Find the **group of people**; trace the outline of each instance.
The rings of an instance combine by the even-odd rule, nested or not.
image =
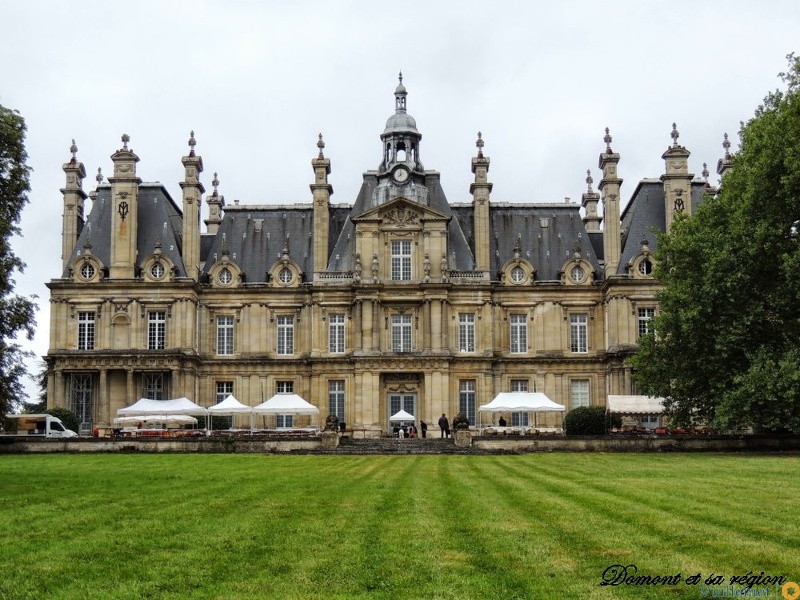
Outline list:
[[[420,429],[419,433],[414,423],[408,426],[402,425],[394,425],[393,432],[394,437],[403,438],[417,438],[420,432],[422,438],[427,438],[427,425],[424,421],[420,421]],[[450,424],[446,414],[443,413],[438,422],[442,438],[450,438]]]

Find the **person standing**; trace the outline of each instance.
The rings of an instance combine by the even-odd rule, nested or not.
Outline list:
[[[424,421],[420,421],[420,425],[421,433],[422,438],[426,438],[427,432],[427,425]]]
[[[441,438],[449,438],[450,433],[449,422],[444,412],[440,418],[439,418],[438,422],[441,432]]]

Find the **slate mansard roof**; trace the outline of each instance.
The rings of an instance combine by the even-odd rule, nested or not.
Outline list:
[[[144,260],[154,252],[156,245],[160,243],[162,255],[169,259],[177,269],[176,277],[186,277],[186,272],[182,257],[182,213],[165,188],[159,183],[143,183],[139,185],[138,202],[137,254],[136,267],[140,268]],[[85,251],[88,244],[91,248],[91,253],[107,267],[110,267],[111,251],[111,184],[100,184],[97,189],[97,195],[68,262],[70,264]],[[65,269],[61,277],[69,278],[69,269]]]

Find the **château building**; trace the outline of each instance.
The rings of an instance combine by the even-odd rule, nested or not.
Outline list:
[[[666,231],[677,211],[691,211],[708,191],[707,174],[697,179],[688,171],[689,152],[679,144],[677,130],[664,154],[665,174],[640,181],[622,212],[619,161],[607,129],[599,161],[602,176],[595,190],[589,171],[581,203],[502,203],[491,201],[490,163],[479,132],[472,162],[471,203],[449,203],[438,172],[423,167],[422,136],[407,109],[407,92],[401,78],[395,92],[395,106],[376,145],[377,169],[365,171],[361,188],[352,204],[332,204],[331,164],[319,135],[308,204],[268,205],[225,202],[215,173],[210,194],[200,179],[205,166],[191,134],[179,194],[174,198],[163,184],[143,182],[127,134],[113,156],[113,174],[105,183],[98,169],[97,188],[88,194],[82,189],[86,173],[73,145],[63,190],[62,271],[50,284],[51,326],[48,356],[48,406],[64,406],[77,413],[84,427],[112,421],[117,411],[143,397],[158,399],[185,397],[207,407],[230,394],[252,406],[280,392],[296,392],[327,414],[376,436],[389,429],[388,417],[402,408],[435,428],[439,415],[463,412],[475,424],[478,408],[502,391],[539,391],[567,408],[604,403],[608,394],[635,394],[628,359],[657,309],[652,253],[657,243],[651,229]],[[279,416],[266,426],[289,426],[291,416]],[[526,424],[529,414],[516,414],[510,424]],[[207,205],[205,228],[201,227],[201,202]],[[730,163],[727,151],[718,171]]]

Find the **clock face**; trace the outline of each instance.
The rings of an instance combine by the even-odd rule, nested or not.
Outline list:
[[[409,173],[407,169],[400,167],[393,172],[392,176],[394,180],[398,183],[405,183],[409,177]]]

